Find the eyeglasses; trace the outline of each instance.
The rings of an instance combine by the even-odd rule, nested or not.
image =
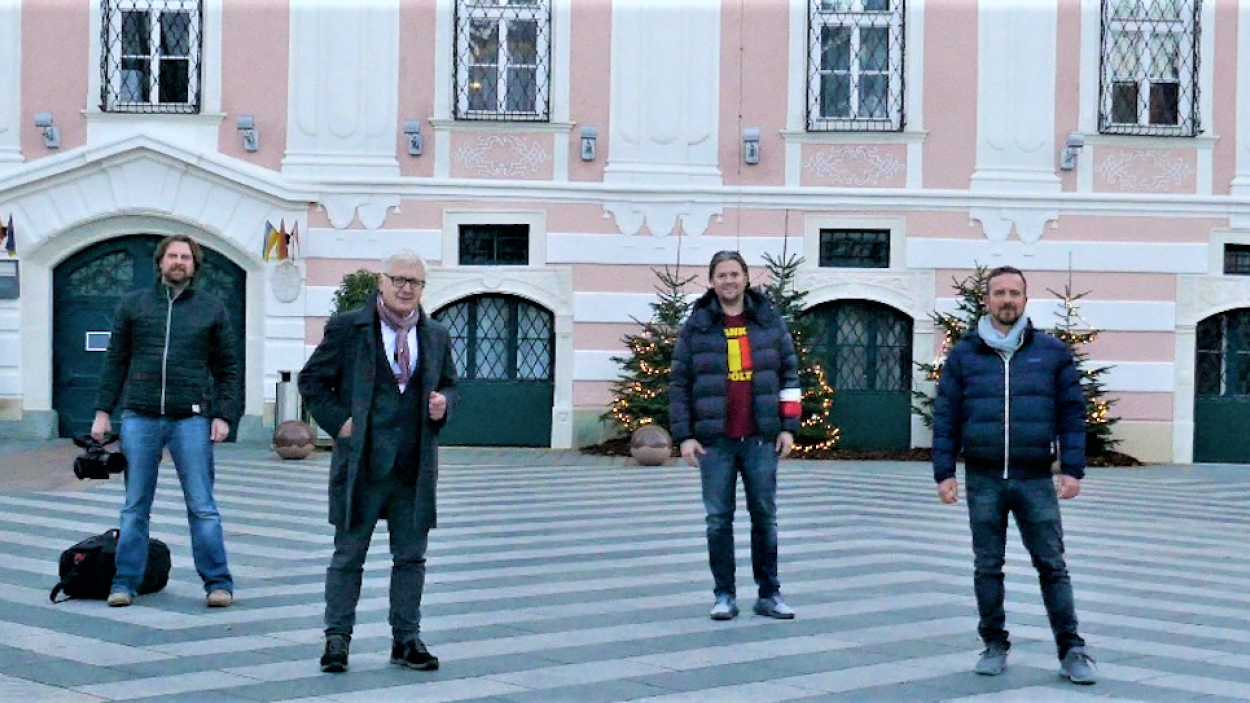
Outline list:
[[[415,289],[419,289],[425,287],[426,281],[422,279],[412,278],[400,276],[393,276],[385,273],[382,275],[386,276],[397,289],[401,289],[409,286]]]

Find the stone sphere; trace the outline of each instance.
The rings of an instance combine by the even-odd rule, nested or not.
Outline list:
[[[276,425],[273,436],[273,449],[282,459],[304,459],[311,455],[315,448],[316,435],[310,425],[304,422],[296,420],[289,420]]]
[[[664,464],[671,458],[673,445],[670,434],[664,428],[651,424],[646,424],[634,431],[631,438],[630,450],[633,457],[640,465],[649,466],[656,466]]]

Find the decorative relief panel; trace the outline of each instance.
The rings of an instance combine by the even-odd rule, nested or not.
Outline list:
[[[521,135],[476,135],[461,138],[452,153],[453,177],[521,178],[532,179],[550,178],[553,165],[550,139],[542,139]]]
[[[1095,187],[1100,190],[1115,190],[1125,192],[1194,193],[1196,185],[1196,170],[1193,153],[1162,150],[1143,151],[1112,149],[1099,162],[1095,170],[1098,182]]]
[[[803,174],[802,185],[854,186],[859,187],[902,187],[905,183],[906,161],[900,154],[903,147],[896,149],[883,149],[874,145],[857,145],[853,146],[834,146],[805,149],[805,157],[802,164]]]

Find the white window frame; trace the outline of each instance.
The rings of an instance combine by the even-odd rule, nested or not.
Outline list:
[[[1174,0],[1101,0],[1103,32],[1099,48],[1102,68],[1100,98],[1100,131],[1105,134],[1126,134],[1156,136],[1196,136],[1202,132],[1201,115],[1195,113],[1198,90],[1198,39],[1200,31],[1201,0],[1193,0],[1194,12],[1178,13],[1175,19],[1150,17],[1151,10],[1172,5]],[[1177,54],[1195,57],[1189,61],[1181,61],[1176,76],[1178,87],[1176,124],[1150,123],[1151,88],[1159,77],[1150,75],[1156,62],[1154,37],[1175,38]],[[1135,122],[1114,122],[1112,113],[1115,84],[1125,82],[1114,80],[1117,67],[1112,51],[1115,44],[1110,38],[1119,34],[1140,34],[1144,39],[1132,43],[1143,50],[1136,58],[1137,118]],[[1134,3],[1141,13],[1133,18],[1115,16],[1116,9]],[[1178,3],[1182,7],[1190,3],[1182,0]]]
[[[455,0],[455,76],[456,119],[466,120],[545,121],[550,120],[551,65],[552,61],[550,42],[552,31],[551,0]],[[493,109],[481,110],[470,108],[470,69],[476,65],[460,59],[469,55],[469,37],[460,29],[479,18],[498,22],[498,43],[496,71],[496,103]],[[512,21],[538,21],[541,25],[536,33],[535,54],[538,64],[510,64],[510,53],[508,49],[508,34]],[[508,110],[508,92],[509,74],[513,68],[532,68],[535,72],[535,93],[533,111]],[[540,10],[534,18],[536,6]]]
[[[203,109],[205,99],[201,77],[203,55],[202,0],[163,0],[163,4],[153,3],[149,0],[105,0],[110,4],[109,23],[105,28],[106,38],[104,49],[108,54],[104,59],[114,68],[109,75],[109,84],[101,97],[101,110],[108,112],[153,112],[196,113]],[[190,43],[187,56],[169,57],[169,60],[186,61],[188,73],[188,97],[198,96],[198,100],[189,102],[160,102],[160,65],[166,58],[161,53],[161,15],[165,12],[184,12],[190,19],[187,29]],[[122,55],[122,13],[139,10],[148,14],[149,54],[143,58],[149,62],[148,85],[149,101],[123,100],[123,78],[122,63],[126,56]],[[153,106],[175,109],[151,110]]]
[[[808,75],[807,122],[809,131],[901,131],[904,126],[904,82],[905,0],[885,0],[890,9],[886,12],[865,9],[868,0],[809,0],[808,41]],[[821,69],[821,31],[827,27],[846,27],[851,29],[849,79],[852,86],[859,86],[861,76],[887,75],[886,117],[857,117],[859,106],[859,90],[850,90],[849,116],[826,116],[821,114],[822,96],[822,77],[833,72]],[[886,71],[865,71],[858,60],[862,28],[887,28],[890,44]],[[849,16],[857,18],[853,24],[842,21]]]

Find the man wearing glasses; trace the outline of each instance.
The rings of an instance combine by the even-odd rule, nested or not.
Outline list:
[[[393,637],[390,663],[414,669],[433,670],[440,664],[420,639],[420,608],[425,579],[425,557],[429,532],[436,524],[435,500],[438,463],[438,434],[458,400],[457,377],[447,328],[430,318],[419,305],[426,278],[426,263],[416,253],[404,249],[382,260],[378,294],[363,306],[330,318],[324,336],[298,376],[299,390],[318,425],[335,437],[329,480],[329,521],[335,527],[334,552],[326,574],[325,647],[319,664],[324,672],[346,672],[356,608],[360,595],[364,562],[377,520],[386,519],[392,560],[389,621]]]

